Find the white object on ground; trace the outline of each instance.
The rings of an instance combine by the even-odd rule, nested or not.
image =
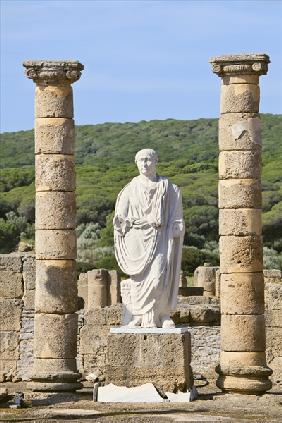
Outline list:
[[[182,402],[190,402],[196,399],[197,395],[196,387],[194,387],[188,392],[184,393],[180,392],[176,394],[168,392],[166,393],[168,400],[163,399],[158,393],[156,389],[152,383],[147,383],[136,387],[128,388],[123,386],[119,386],[112,384],[107,385],[103,387],[98,387],[98,402],[110,402],[145,403]]]
[[[136,387],[128,388],[123,386],[119,386],[112,384],[107,385],[103,387],[98,387],[98,402],[158,402],[162,403],[163,399],[157,392],[153,384],[151,383],[147,383]]]

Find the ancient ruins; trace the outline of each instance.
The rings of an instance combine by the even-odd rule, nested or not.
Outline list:
[[[79,80],[83,66],[77,62],[25,62],[26,75],[36,83],[35,94],[35,162],[36,184],[36,215],[35,219],[36,235],[36,274],[34,336],[34,364],[32,377],[33,389],[62,390],[77,389],[80,385],[76,383],[78,376],[76,363],[77,299],[76,273],[75,269],[76,249],[75,221],[76,215],[75,192],[74,133],[72,83]]]
[[[26,76],[35,82],[36,253],[35,257],[27,253],[21,254],[0,255],[0,340],[0,380],[4,385],[8,382],[26,382],[29,390],[50,392],[71,391],[93,387],[93,373],[100,384],[114,383],[135,386],[153,377],[160,387],[171,391],[184,390],[194,385],[199,388],[207,383],[216,384],[224,392],[247,394],[263,394],[272,388],[281,388],[282,339],[282,283],[281,272],[277,270],[263,270],[261,208],[261,145],[259,107],[259,76],[267,74],[269,58],[265,53],[216,57],[211,59],[212,71],[222,78],[219,127],[219,210],[220,268],[206,264],[195,270],[194,287],[187,287],[187,280],[180,276],[177,307],[172,317],[180,335],[168,334],[157,341],[155,335],[143,327],[137,337],[131,333],[117,334],[111,327],[121,327],[123,312],[120,293],[124,288],[116,271],[97,269],[79,275],[78,281],[75,268],[76,252],[75,221],[76,214],[75,195],[74,133],[72,83],[80,78],[84,66],[77,61],[25,61]]]
[[[260,95],[259,88],[259,76],[267,74],[269,57],[261,53],[261,55],[225,56],[211,59],[213,72],[222,78],[220,107],[219,134],[219,224],[221,323],[221,351],[218,386],[228,391],[264,392],[272,387],[268,378],[272,371],[266,366],[265,353],[264,291],[263,284],[263,254],[261,232],[261,209],[262,205],[261,192],[261,148],[259,106]]]

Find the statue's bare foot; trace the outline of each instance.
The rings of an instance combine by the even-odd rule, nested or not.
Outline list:
[[[173,321],[170,317],[170,316],[167,315],[162,318],[162,328],[166,329],[169,328],[174,328],[175,326],[174,322]]]
[[[129,322],[127,326],[130,327],[137,327],[141,325],[141,317],[135,317],[134,319]]]

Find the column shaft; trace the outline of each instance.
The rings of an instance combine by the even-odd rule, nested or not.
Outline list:
[[[219,129],[219,228],[220,274],[221,320],[221,355],[220,364],[217,369],[219,376],[216,384],[223,390],[244,393],[263,393],[272,387],[268,377],[272,371],[266,366],[265,353],[264,288],[263,277],[263,260],[261,230],[261,146],[259,108],[259,76],[267,73],[269,59],[267,55],[248,55],[224,56],[211,59],[213,72],[222,78]]]
[[[72,83],[79,79],[83,66],[78,62],[67,62],[44,61],[40,62],[25,62],[26,75],[36,83],[35,96],[35,166],[36,212],[35,222],[36,236],[36,279],[33,382],[30,387],[34,390],[58,391],[79,389],[80,385],[77,381],[79,375],[76,368],[77,322],[77,290],[75,264],[76,252],[75,222],[76,216],[75,191],[74,136]]]

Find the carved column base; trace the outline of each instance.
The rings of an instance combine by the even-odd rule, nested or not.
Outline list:
[[[27,386],[29,390],[36,392],[72,392],[78,390],[82,388],[82,384],[78,382],[56,382],[32,381],[34,382],[30,382]]]
[[[81,376],[76,369],[76,363],[75,359],[51,359],[45,358],[41,359],[35,358],[33,370],[32,381],[28,384],[28,388],[34,391],[74,391],[81,388],[82,384],[77,381]]]
[[[60,372],[62,373],[57,372],[56,374],[42,372],[32,376],[32,381],[28,385],[28,389],[35,391],[46,391],[50,392],[63,391],[75,391],[81,388],[82,384],[76,381],[82,376],[77,372]]]
[[[230,392],[251,395],[262,395],[272,387],[272,382],[267,378],[272,374],[272,370],[266,366],[255,366],[251,367],[241,368],[239,373],[238,369],[232,368],[227,369],[217,366],[216,371],[219,374],[216,384],[220,389],[226,392]]]

